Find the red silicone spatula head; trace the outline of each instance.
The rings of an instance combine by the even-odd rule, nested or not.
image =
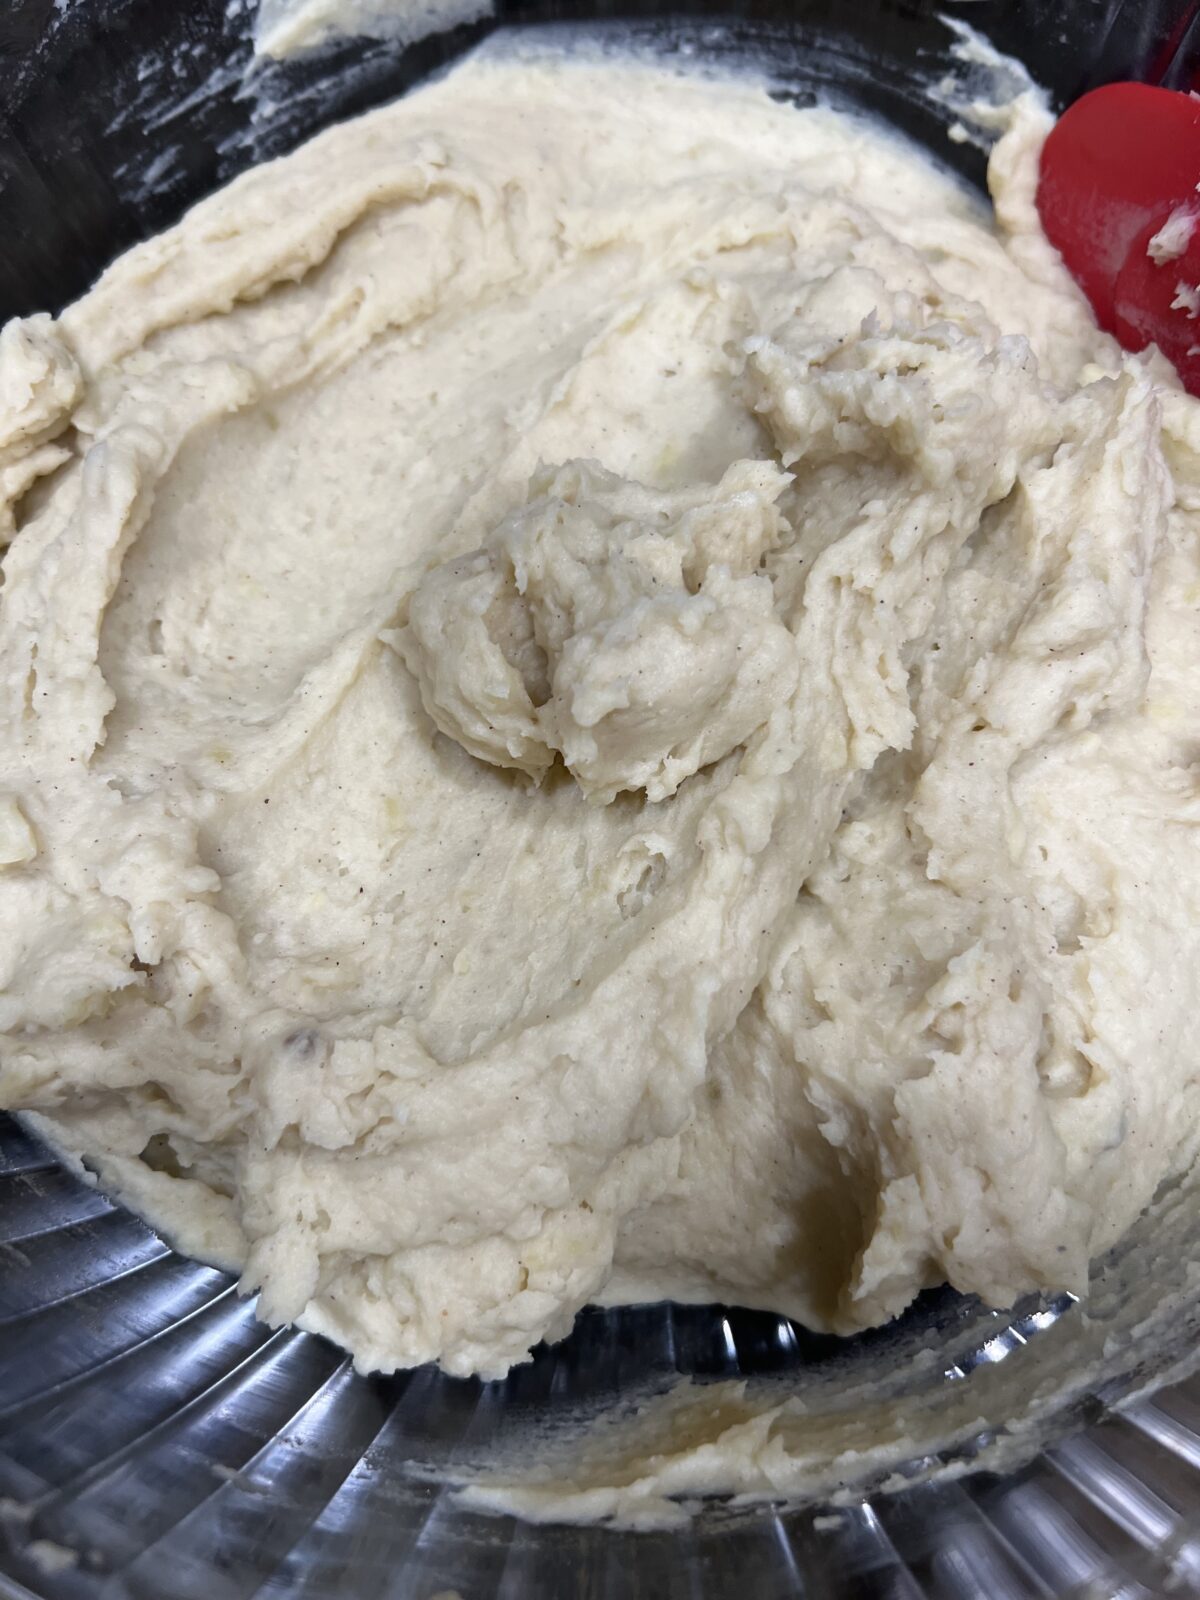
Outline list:
[[[1044,230],[1091,301],[1099,323],[1133,351],[1156,342],[1192,393],[1200,394],[1200,118],[1200,98],[1138,83],[1121,83],[1092,91],[1069,108],[1054,126],[1043,147],[1037,203]]]

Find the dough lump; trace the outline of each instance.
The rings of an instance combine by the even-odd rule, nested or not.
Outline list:
[[[437,1360],[452,1373],[500,1374],[592,1301],[725,1299],[847,1334],[894,1316],[925,1286],[947,1281],[1001,1305],[1036,1285],[1084,1289],[1088,1265],[1194,1155],[1199,1115],[1192,1038],[1200,957],[1200,412],[1155,357],[1127,358],[1101,333],[1037,227],[1032,197],[1046,114],[1018,100],[990,163],[995,219],[921,154],[847,114],[779,105],[750,80],[713,80],[634,60],[541,58],[500,51],[245,176],[118,261],[77,305],[0,332],[0,929],[0,1105],[23,1113],[190,1252],[234,1267],[266,1317],[330,1334],[367,1370]]]
[[[791,480],[769,462],[736,462],[715,486],[659,494],[582,462],[533,475],[530,504],[506,521],[488,547],[437,566],[424,577],[412,599],[400,647],[418,680],[426,709],[439,728],[479,758],[541,778],[560,755],[584,793],[607,801],[623,790],[644,790],[651,802],[670,797],[683,780],[744,744],[796,688],[797,656],[793,634],[776,613],[774,586],[758,566],[785,528],[774,501]]]

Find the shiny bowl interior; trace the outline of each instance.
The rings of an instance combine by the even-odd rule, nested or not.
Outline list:
[[[927,1295],[893,1326],[848,1342],[815,1336],[781,1318],[718,1307],[649,1306],[582,1313],[571,1336],[498,1382],[449,1379],[430,1367],[385,1378],[355,1375],[342,1351],[310,1333],[262,1326],[227,1275],[179,1256],[138,1219],[59,1166],[52,1153],[7,1119],[0,1139],[0,1594],[51,1600],[385,1600],[601,1597],[789,1596],[961,1600],[1090,1600],[1200,1594],[1200,1381],[1190,1377],[1200,1323],[1195,1189],[1178,1185],[1096,1271],[1087,1313],[1064,1295],[998,1313],[948,1291]],[[868,1475],[843,1455],[801,1503],[701,1504],[686,1524],[661,1531],[528,1523],[471,1509],[457,1485],[501,1464],[562,1455],[595,1418],[683,1378],[703,1396],[713,1385],[743,1380],[750,1395],[803,1394],[814,1420],[844,1452],[879,1442],[863,1436],[864,1395],[894,1403],[906,1429]]]

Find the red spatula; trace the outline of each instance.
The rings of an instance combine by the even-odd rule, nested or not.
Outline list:
[[[1056,123],[1043,148],[1037,202],[1044,230],[1090,301],[1100,324],[1132,351],[1156,342],[1192,394],[1200,395],[1200,126],[1200,97],[1141,83],[1117,83],[1094,90],[1075,102]]]

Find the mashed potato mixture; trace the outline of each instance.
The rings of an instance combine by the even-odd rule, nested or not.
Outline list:
[[[345,1344],[366,1370],[436,1360],[453,1373],[501,1374],[590,1301],[725,1299],[847,1334],[895,1316],[923,1287],[946,1281],[1000,1305],[1036,1285],[1084,1289],[1088,1266],[1195,1150],[1200,942],[1200,410],[1156,359],[1127,358],[1102,334],[1038,229],[1032,201],[1045,112],[1019,100],[991,162],[996,221],[920,154],[848,115],[778,104],[753,82],[682,76],[646,62],[491,54],[240,179],[120,261],[63,316],[11,322],[0,335],[0,718],[0,1105],[23,1113],[189,1252],[235,1267],[271,1322],[294,1319]]]

